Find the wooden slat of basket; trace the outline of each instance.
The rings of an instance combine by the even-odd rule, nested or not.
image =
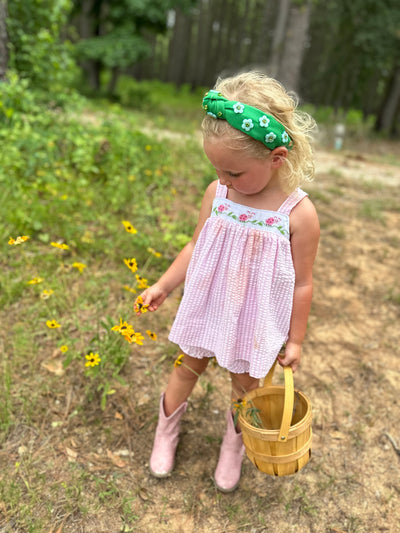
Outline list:
[[[295,451],[285,454],[281,454],[281,453],[277,455],[273,454],[269,455],[263,451],[260,452],[252,451],[253,457],[260,461],[264,461],[279,465],[296,461],[308,453],[312,440],[311,434],[308,439],[300,449],[295,447]]]

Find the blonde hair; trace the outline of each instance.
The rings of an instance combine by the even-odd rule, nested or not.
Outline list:
[[[271,115],[277,120],[282,123],[293,141],[293,145],[279,171],[280,181],[283,189],[289,193],[293,191],[304,182],[312,180],[314,175],[314,163],[311,145],[312,133],[316,126],[314,119],[309,115],[297,109],[297,97],[292,93],[288,93],[278,81],[258,71],[252,71],[223,79],[219,77],[214,88],[222,94],[227,99],[240,102],[257,108]],[[269,157],[270,151],[263,143],[232,127],[226,120],[216,119],[206,114],[203,120],[202,125],[203,138],[214,137],[222,138],[231,149],[246,151],[249,156],[261,159]]]

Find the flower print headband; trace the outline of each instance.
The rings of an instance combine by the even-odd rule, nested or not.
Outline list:
[[[261,142],[268,148],[272,150],[280,146],[284,146],[290,150],[292,148],[293,142],[286,131],[283,125],[272,116],[254,107],[234,101],[229,100],[224,97],[217,91],[211,90],[205,94],[203,101],[203,109],[211,116],[217,119],[224,119],[233,127],[257,140]]]

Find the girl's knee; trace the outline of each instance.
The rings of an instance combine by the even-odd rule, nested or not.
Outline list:
[[[231,373],[232,387],[232,398],[238,398],[243,396],[247,393],[257,388],[259,384],[259,379],[251,377],[249,374],[235,374]]]
[[[189,380],[197,380],[206,368],[208,363],[208,359],[198,359],[185,355],[183,359],[181,364],[175,369],[182,379]]]

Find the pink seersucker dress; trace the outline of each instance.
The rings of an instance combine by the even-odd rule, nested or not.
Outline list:
[[[306,193],[299,188],[291,194],[277,211],[255,209],[227,200],[227,187],[218,183],[211,213],[198,238],[187,272],[183,297],[168,338],[180,346],[182,351],[195,358],[216,357],[218,364],[234,373],[248,373],[255,378],[262,378],[267,374],[288,336],[292,307],[295,276],[291,252],[289,224],[289,215],[293,207],[305,197]]]

